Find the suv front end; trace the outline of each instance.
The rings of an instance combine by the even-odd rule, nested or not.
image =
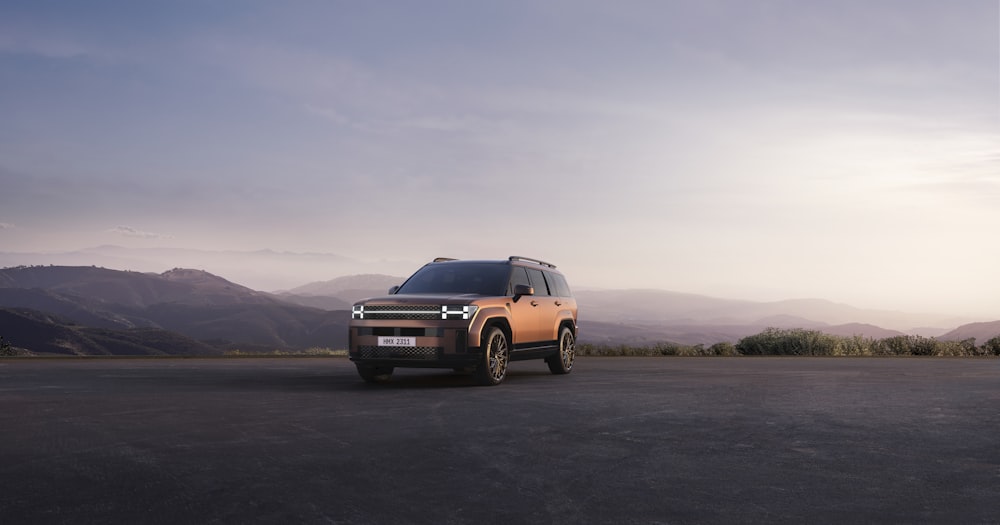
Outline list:
[[[421,296],[387,296],[359,302],[353,306],[349,337],[350,357],[354,362],[384,367],[393,366],[445,368],[449,367],[460,368],[474,365],[478,359],[479,334],[471,329],[476,319],[478,305],[445,297]]]

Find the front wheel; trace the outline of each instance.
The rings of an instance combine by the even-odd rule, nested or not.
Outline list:
[[[572,370],[575,357],[575,338],[571,330],[566,327],[560,329],[559,348],[559,353],[547,359],[547,363],[552,374],[568,374]]]
[[[505,379],[509,358],[509,348],[506,335],[500,328],[491,327],[483,341],[482,348],[482,358],[474,373],[474,377],[477,383],[484,386],[492,386],[500,383]]]

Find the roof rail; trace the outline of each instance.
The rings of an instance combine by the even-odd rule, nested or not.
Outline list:
[[[451,261],[458,260],[454,258],[442,257],[438,257],[433,260],[433,262],[438,262]]]
[[[536,259],[526,257],[518,256],[510,256],[508,260],[511,261],[519,260],[533,262],[545,266],[555,269],[556,267],[555,265],[547,262]]]

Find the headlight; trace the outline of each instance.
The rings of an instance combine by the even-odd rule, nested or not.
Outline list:
[[[352,311],[352,319],[364,319],[364,305],[354,305]]]
[[[460,319],[467,320],[471,319],[474,314],[478,310],[478,306],[474,305],[441,305],[441,320],[453,320]]]

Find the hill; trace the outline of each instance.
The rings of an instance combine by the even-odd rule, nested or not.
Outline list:
[[[946,327],[955,326],[970,321],[938,315],[862,309],[821,299],[797,299],[769,302],[723,299],[706,296],[658,290],[584,290],[575,293],[580,309],[580,318],[585,321],[677,325],[759,325],[811,328],[827,325],[842,325],[852,323],[864,323],[894,330],[903,331],[916,327]],[[935,336],[944,330],[928,328]],[[787,323],[793,317],[795,322]]]
[[[814,329],[827,334],[846,337],[858,336],[873,339],[882,339],[886,338],[907,335],[902,332],[894,330],[890,330],[869,324],[861,323],[848,323],[840,325],[819,327]]]
[[[315,281],[329,276],[377,273],[393,275],[408,274],[421,265],[423,261],[362,260],[331,253],[299,253],[268,250],[240,251],[182,249],[172,248],[131,248],[109,245],[66,252],[5,252],[0,245],[0,267],[23,265],[53,265],[66,267],[95,265],[110,268],[130,269],[158,274],[171,267],[199,268],[258,290],[287,290],[304,282]]]
[[[115,330],[151,329],[172,331],[197,340],[213,340],[213,346],[239,347],[248,345],[273,349],[302,349],[310,347],[346,348],[348,311],[329,311],[293,304],[262,292],[255,291],[200,270],[175,269],[161,274],[130,272],[91,267],[20,267],[0,270],[0,307],[34,308],[88,327]]]
[[[999,321],[971,323],[960,326],[951,331],[940,336],[939,339],[947,341],[960,341],[975,338],[978,344],[982,344],[991,339],[1000,336],[1000,319]]]
[[[159,274],[123,271],[92,267],[29,266],[0,269],[0,288],[41,289],[60,296],[84,299],[92,304],[99,302],[135,307],[143,307],[155,304],[173,302],[188,304],[230,304],[237,303],[270,304],[277,301],[271,296],[234,283],[200,270],[176,269]]]
[[[0,324],[3,328],[3,338],[16,348],[26,350],[31,354],[40,355],[50,354],[69,355],[219,355],[222,350],[166,330],[152,328],[136,329],[124,331],[82,326],[48,313],[27,309],[0,308]]]
[[[764,328],[758,326],[744,325],[679,325],[628,323],[616,323],[596,321],[581,321],[579,325],[579,339],[580,343],[644,346],[667,342],[684,345],[709,345],[720,342],[734,343],[743,337],[757,333]]]
[[[313,282],[300,286],[279,294],[283,299],[302,304],[319,297],[334,298],[342,302],[348,310],[352,304],[361,299],[386,294],[390,287],[402,284],[406,278],[380,274],[362,274],[339,277],[331,280]]]
[[[113,312],[108,311],[102,301],[82,296],[66,296],[38,288],[0,288],[0,307],[15,307],[26,308],[51,313],[87,326],[116,329],[135,328],[144,324],[139,320],[131,320]]]
[[[778,319],[783,322],[766,322],[747,324],[654,324],[632,323],[610,323],[594,321],[581,321],[579,339],[581,343],[600,344],[626,344],[636,346],[646,346],[662,342],[667,342],[684,345],[709,345],[721,342],[735,343],[745,337],[759,333],[768,328],[782,328],[789,329],[802,328],[839,336],[858,336],[875,339],[904,335],[902,332],[884,329],[876,326],[858,323],[852,323],[841,325],[819,325],[815,323],[797,323],[789,319]]]

